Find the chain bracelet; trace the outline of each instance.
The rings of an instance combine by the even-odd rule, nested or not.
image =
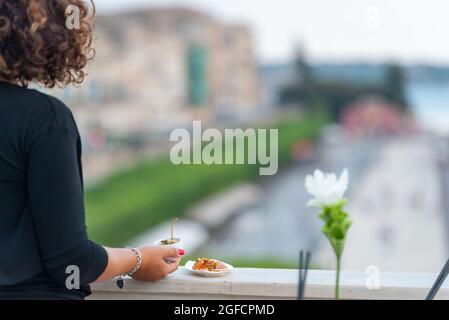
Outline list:
[[[142,263],[142,256],[139,250],[135,248],[132,248],[128,247],[128,249],[132,250],[135,254],[137,258],[137,261],[133,268],[128,272],[118,277],[116,282],[117,286],[121,289],[123,288],[125,283],[124,278],[125,276],[129,276],[130,277],[138,271]]]
[[[133,268],[127,273],[124,274],[130,277],[138,271],[142,263],[142,256],[140,252],[140,251],[135,248],[132,248],[128,247],[128,249],[132,250],[135,254],[137,258],[137,262]]]

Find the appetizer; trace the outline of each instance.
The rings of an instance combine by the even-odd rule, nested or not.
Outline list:
[[[178,220],[178,218],[176,218],[172,221],[170,229],[170,238],[163,240],[160,241],[161,246],[162,245],[166,245],[169,246],[177,243],[181,241],[180,240],[179,238],[174,238],[173,233],[174,226],[175,224]]]
[[[173,230],[174,228],[174,224],[179,220],[176,218],[172,221],[170,229],[170,237],[165,239],[164,239],[154,242],[154,245],[158,246],[171,247],[179,249],[183,249],[183,242],[181,238],[175,237],[174,236]],[[163,259],[168,263],[171,263],[176,261],[179,259],[173,258],[167,258]]]
[[[204,258],[198,258],[193,266],[193,270],[205,270],[213,272],[219,271],[223,271],[226,267],[220,262],[214,259]]]

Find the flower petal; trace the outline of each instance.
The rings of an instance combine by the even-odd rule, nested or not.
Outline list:
[[[344,169],[340,177],[338,182],[341,193],[342,191],[342,196],[347,191],[349,182],[349,176],[348,169]]]
[[[320,188],[315,178],[309,175],[306,178],[305,186],[309,194],[315,196],[320,193],[319,192]]]
[[[307,202],[307,206],[310,207],[319,207],[319,209],[322,205],[320,201],[318,199],[314,198],[315,199],[312,199]]]
[[[322,185],[320,184],[324,184],[326,180],[325,176],[322,171],[321,171],[317,169],[316,171],[315,169],[314,176],[317,181],[317,184]]]
[[[348,170],[344,169],[339,178],[335,173],[324,173],[317,169],[313,175],[308,175],[305,180],[305,186],[309,194],[311,194],[314,198],[309,201],[307,205],[310,206],[320,207],[327,206],[332,206],[337,204],[344,200],[344,195],[348,188],[349,178]]]

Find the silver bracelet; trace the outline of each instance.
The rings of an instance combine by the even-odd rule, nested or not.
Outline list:
[[[128,272],[118,277],[116,283],[117,285],[121,290],[124,286],[125,282],[124,277],[128,276],[130,277],[136,273],[139,269],[142,263],[142,256],[139,250],[135,248],[132,248],[128,247],[128,249],[132,250],[135,254],[137,258],[137,261],[133,268]]]
[[[133,268],[132,268],[130,272],[129,272],[124,275],[130,276],[130,277],[138,271],[142,263],[142,256],[140,252],[140,251],[135,248],[127,248],[131,250],[135,253],[135,254],[137,258],[137,262]]]

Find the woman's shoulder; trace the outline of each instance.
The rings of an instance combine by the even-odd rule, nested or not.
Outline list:
[[[2,102],[0,111],[11,114],[20,114],[24,117],[30,116],[40,118],[40,116],[51,116],[64,119],[64,117],[72,118],[72,114],[69,108],[59,99],[49,94],[43,92],[37,89],[22,87],[18,85],[12,85],[4,83],[0,83],[0,98]]]
[[[65,137],[72,139],[77,139],[79,135],[77,127],[71,111],[62,101],[53,96],[35,89],[31,89],[15,86],[0,85],[0,133],[4,141],[8,141],[15,146],[12,150],[22,150],[23,154],[27,154],[34,144],[48,133],[57,130],[58,136]]]
[[[13,113],[19,112],[19,115],[15,117],[20,123],[16,124],[18,128],[22,127],[26,131],[26,135],[29,140],[33,140],[44,133],[53,128],[58,128],[67,131],[77,133],[77,127],[72,113],[69,107],[59,99],[51,95],[35,89],[24,89],[17,93],[16,97],[22,97],[16,103]]]
[[[68,106],[56,97],[36,89],[16,88],[14,94],[10,95],[8,111],[9,110],[8,118],[14,123],[8,124],[12,127],[17,128],[13,131],[19,131],[17,135],[23,137],[24,146],[32,144],[45,134],[51,130],[58,130],[62,132],[70,133],[73,137],[78,136],[78,130],[72,113]]]
[[[72,112],[66,104],[56,97],[38,90],[32,89],[31,91],[32,95],[35,97],[37,104],[32,111],[36,113],[37,118],[44,118],[53,125],[60,125],[64,126],[68,125],[72,125],[74,120]]]

